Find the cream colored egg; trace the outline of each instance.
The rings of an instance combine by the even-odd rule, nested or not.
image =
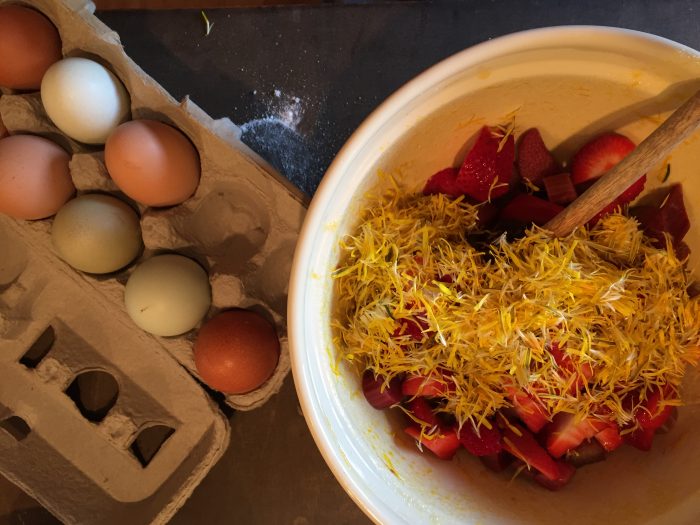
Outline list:
[[[46,112],[56,126],[65,134],[78,141],[89,144],[104,144],[112,131],[121,123],[129,119],[130,111],[130,98],[125,88],[118,78],[106,68],[93,60],[77,57],[71,57],[56,62],[46,72],[41,83],[41,98]]]
[[[128,205],[115,197],[99,194],[86,194],[69,201],[59,211],[54,219],[51,232],[53,245],[58,255],[73,267],[84,272],[102,274],[116,271],[127,265],[137,257],[142,247],[142,240],[139,219],[135,211]]]
[[[125,291],[125,304],[127,312],[134,322],[145,331],[161,336],[173,336],[182,334],[194,328],[206,314],[211,304],[211,290],[207,274],[201,266],[189,258],[173,254],[154,256],[137,267],[128,280]]]

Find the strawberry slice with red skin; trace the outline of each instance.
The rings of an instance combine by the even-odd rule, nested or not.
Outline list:
[[[649,429],[639,428],[634,431],[625,435],[624,440],[626,443],[642,451],[649,451],[652,447],[655,434],[655,431]]]
[[[541,182],[544,178],[557,173],[561,171],[561,167],[544,143],[538,128],[530,128],[521,134],[518,144],[517,168],[521,177],[528,180],[535,185]]]
[[[618,428],[617,424],[611,422],[610,426],[608,426],[594,435],[595,440],[604,448],[606,452],[611,452],[623,444],[624,440]]]
[[[546,447],[549,453],[555,458],[559,458],[567,452],[576,448],[586,440],[593,437],[599,432],[607,428],[609,424],[593,417],[589,417],[582,419],[578,419],[575,415],[567,413],[557,413],[550,424],[545,431],[546,435]]]
[[[565,205],[575,200],[578,195],[569,173],[559,173],[553,175],[545,176],[542,180],[549,201],[562,205]]]
[[[629,138],[617,133],[609,132],[597,136],[580,148],[571,161],[571,178],[573,183],[577,185],[597,179],[617,164],[637,147]]]
[[[425,398],[419,397],[416,397],[406,402],[406,407],[416,419],[420,421],[423,425],[431,428],[440,425],[440,420],[430,404]]]
[[[557,480],[561,475],[557,463],[537,441],[531,432],[518,424],[512,423],[503,427],[503,449],[539,472],[546,478],[550,480]]]
[[[455,391],[455,384],[447,377],[440,374],[433,374],[426,376],[413,374],[406,376],[401,386],[402,393],[406,396],[431,397],[443,397],[451,392]]]
[[[532,223],[541,226],[545,224],[563,210],[563,206],[529,194],[524,193],[518,195],[508,202],[501,211],[500,218],[503,221],[514,221],[519,223],[528,225]]]
[[[452,459],[461,445],[455,429],[440,429],[433,435],[425,435],[421,438],[421,427],[417,425],[410,425],[404,429],[405,433],[414,438],[416,441],[429,450],[437,457],[444,460],[448,460]]]
[[[394,377],[385,385],[385,377],[376,374],[371,370],[367,369],[363,374],[362,381],[362,390],[365,397],[371,406],[378,410],[388,408],[399,403],[403,400],[403,395],[401,392],[402,380],[399,376]]]
[[[423,193],[426,195],[442,193],[452,197],[457,197],[464,194],[457,183],[458,168],[449,167],[441,170],[432,175],[427,181],[423,189]]]
[[[651,449],[656,431],[665,424],[673,412],[673,406],[666,404],[662,405],[662,400],[675,397],[671,388],[667,386],[664,388],[654,387],[648,392],[646,398],[637,408],[634,414],[638,428],[624,436],[625,442],[641,450],[646,451]],[[635,393],[630,401],[632,405],[636,404],[639,395]]]
[[[565,461],[558,461],[556,464],[558,473],[555,479],[550,479],[543,474],[538,472],[534,474],[533,479],[542,486],[552,491],[557,491],[567,485],[575,473],[576,471],[576,467]]]
[[[549,422],[549,418],[543,406],[535,399],[526,392],[519,390],[515,387],[510,386],[506,388],[506,392],[513,405],[514,410],[519,418],[532,432],[537,433]]]
[[[494,425],[488,428],[482,424],[477,431],[470,422],[466,422],[458,432],[458,435],[462,446],[475,456],[488,456],[498,454],[502,449],[502,438],[500,430]]]
[[[482,202],[497,198],[505,194],[509,191],[513,176],[515,153],[515,147],[513,135],[508,136],[500,150],[498,148],[503,139],[495,134],[485,125],[480,131],[475,143],[466,155],[456,178],[456,182],[460,190],[474,199],[478,202]]]

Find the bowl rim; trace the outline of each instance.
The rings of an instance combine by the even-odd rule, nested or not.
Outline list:
[[[330,435],[323,427],[322,415],[318,401],[308,386],[312,384],[313,378],[304,363],[305,346],[303,339],[305,321],[302,306],[308,280],[306,276],[314,246],[315,233],[323,226],[323,216],[346,171],[346,167],[361,151],[367,140],[405,105],[431,87],[452,76],[459,70],[518,50],[523,46],[555,44],[562,38],[603,35],[622,37],[651,44],[658,44],[700,58],[700,52],[676,41],[646,32],[618,27],[599,25],[560,25],[531,29],[510,33],[470,46],[447,57],[426,69],[403,85],[375,108],[346,141],[327,170],[311,201],[301,229],[291,268],[287,310],[289,343],[292,372],[298,399],[309,430],[324,460],[341,486],[360,509],[375,523],[387,523],[386,518],[393,515],[391,508],[367,494],[352,476],[342,456],[334,445]]]

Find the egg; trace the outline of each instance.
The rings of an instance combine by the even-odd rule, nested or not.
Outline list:
[[[60,257],[73,267],[81,271],[98,274],[114,272],[126,266],[139,255],[142,245],[142,240],[139,219],[135,211],[127,204],[112,196],[100,194],[85,194],[71,200],[62,207],[56,215],[52,224],[51,234],[53,246]]]
[[[237,309],[220,313],[205,323],[199,331],[194,347],[194,356],[196,369],[203,381],[216,390],[229,394],[243,394],[259,388],[273,373],[278,364],[280,353],[280,346],[275,327],[264,316],[249,310]]]
[[[0,86],[13,89],[24,90],[36,90],[40,88],[42,78],[49,67],[56,62],[61,59],[61,40],[58,32],[54,25],[42,14],[32,9],[16,5],[8,5],[0,7]]]
[[[127,195],[141,204],[156,207],[175,205],[183,202],[193,194],[198,186],[200,175],[200,162],[197,150],[185,135],[170,125],[155,120],[135,120],[120,125],[109,138],[105,146],[105,161],[108,172],[119,188]]]
[[[69,169],[70,156],[66,151],[51,141],[42,137],[27,135],[14,135],[0,140],[0,212],[15,218],[28,220],[41,219],[54,215],[75,192]]]
[[[121,123],[129,119],[130,113],[130,97],[120,80],[109,70],[97,62],[85,58],[71,57],[62,60],[52,65],[45,74],[41,83],[41,99],[48,116],[63,133],[80,142],[88,144],[104,144],[111,132]]]
[[[124,298],[127,312],[134,322],[145,331],[160,336],[173,336],[182,334],[194,328],[206,314],[211,304],[211,290],[207,274],[201,266],[189,258],[174,254],[166,254],[152,257],[138,266],[127,280]]]

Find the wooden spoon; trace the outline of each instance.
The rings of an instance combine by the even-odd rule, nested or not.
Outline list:
[[[558,236],[566,236],[577,227],[586,223],[602,209],[611,203],[624,191],[643,175],[665,158],[673,148],[690,135],[700,124],[700,91],[698,91],[672,114],[628,155],[619,163],[602,176],[586,191],[543,227]]]

